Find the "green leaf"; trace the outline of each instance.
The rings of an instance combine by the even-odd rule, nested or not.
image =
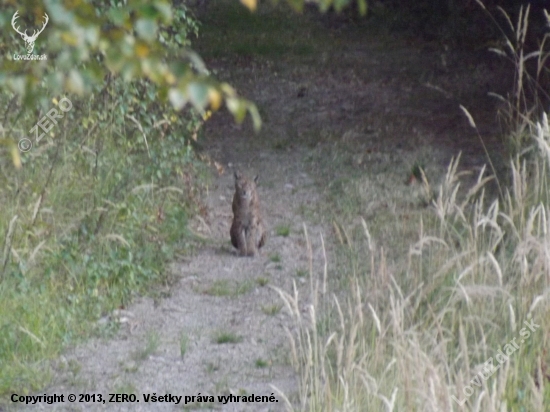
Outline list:
[[[160,13],[164,21],[164,23],[169,24],[171,21],[173,17],[172,10],[169,3],[161,2],[157,2],[156,1],[155,6]]]
[[[21,158],[20,158],[18,146],[14,143],[14,141],[8,138],[2,138],[4,139],[0,139],[0,146],[4,146],[8,148],[10,152],[14,166],[19,169],[20,167],[21,169]]]
[[[367,12],[368,6],[367,0],[357,0],[358,8],[359,6],[359,11],[361,16],[365,16]]]
[[[127,10],[120,8],[112,8],[108,11],[107,16],[111,19],[112,23],[113,23],[117,25],[122,26],[127,22],[129,18],[129,14]]]
[[[233,115],[237,123],[242,123],[246,115],[247,107],[246,103],[242,99],[233,97],[226,98],[226,103],[229,110]]]
[[[187,102],[187,100],[185,96],[179,89],[175,88],[171,88],[168,93],[168,96],[171,103],[176,110],[180,110],[184,107]]]
[[[187,92],[190,100],[197,109],[203,109],[208,102],[208,87],[205,83],[195,82],[190,82],[187,87]]]
[[[341,12],[344,8],[348,6],[350,2],[350,0],[334,0],[334,7],[337,12]]]
[[[303,10],[304,0],[287,0],[288,3],[295,11],[300,12]]]
[[[136,31],[140,37],[147,41],[153,41],[156,39],[158,26],[154,20],[148,19],[139,19],[135,24]]]
[[[253,12],[256,10],[257,4],[257,0],[240,0],[243,5],[249,9],[249,11]]]
[[[98,44],[100,35],[99,30],[97,27],[89,27],[83,30],[83,36],[86,42],[90,45],[95,47]]]
[[[248,108],[248,110],[252,118],[254,129],[257,132],[261,129],[262,121],[258,110],[255,104],[251,103],[249,103]]]
[[[320,0],[319,5],[320,11],[324,13],[329,9],[332,4],[332,0]]]
[[[47,2],[46,7],[47,7],[47,11],[50,16],[55,16],[55,24],[63,24],[69,26],[75,25],[75,17],[73,13],[65,8],[61,3],[53,2]]]
[[[199,72],[203,74],[208,74],[208,71],[201,57],[195,52],[191,50],[185,50],[183,55],[188,58],[191,62],[194,68]]]

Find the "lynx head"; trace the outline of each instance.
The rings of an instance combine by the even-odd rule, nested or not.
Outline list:
[[[234,174],[235,180],[235,187],[236,193],[239,198],[244,201],[251,201],[253,194],[256,189],[256,184],[258,180],[258,176],[255,177],[253,181],[248,179],[239,172],[237,170]]]

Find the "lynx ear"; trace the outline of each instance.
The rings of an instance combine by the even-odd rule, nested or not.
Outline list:
[[[254,182],[257,183],[258,183],[259,177],[259,175],[256,175],[254,178]]]
[[[235,180],[239,180],[242,177],[240,172],[236,170],[235,169],[234,174]]]

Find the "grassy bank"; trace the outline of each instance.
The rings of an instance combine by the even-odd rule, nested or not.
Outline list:
[[[550,386],[547,320],[550,315],[548,300],[550,265],[548,258],[548,158],[532,164],[512,164],[514,185],[504,200],[486,199],[480,183],[473,201],[458,201],[454,195],[459,182],[452,167],[430,213],[411,221],[396,221],[394,230],[399,231],[398,225],[417,227],[417,241],[410,244],[408,253],[399,260],[388,259],[384,250],[392,245],[380,246],[364,219],[359,226],[348,225],[346,240],[339,248],[336,262],[328,262],[334,269],[324,273],[311,273],[315,303],[307,313],[291,309],[303,307],[297,298],[280,291],[301,332],[292,343],[293,360],[302,378],[302,404],[304,410],[433,410],[461,410],[461,403],[468,410],[545,411],[550,399]],[[338,288],[330,293],[322,293],[326,279]],[[550,133],[538,141],[547,151]]]
[[[17,171],[8,154],[3,156],[0,197],[4,216],[0,224],[4,244],[0,282],[0,395],[16,392],[25,393],[42,388],[54,376],[49,363],[66,347],[96,333],[107,333],[117,328],[116,322],[108,322],[99,327],[96,321],[116,308],[123,307],[134,297],[146,293],[153,294],[171,280],[167,264],[178,254],[187,252],[194,241],[187,229],[188,218],[197,213],[201,187],[206,183],[206,169],[195,157],[190,145],[203,120],[192,113],[175,113],[166,106],[139,97],[144,91],[140,84],[126,84],[115,79],[111,85],[86,100],[69,95],[73,106],[45,138],[37,142],[32,135],[33,147],[21,155],[23,166]],[[28,131],[51,108],[59,108],[59,102],[53,98],[35,112],[12,106],[13,113],[22,112],[13,128]]]

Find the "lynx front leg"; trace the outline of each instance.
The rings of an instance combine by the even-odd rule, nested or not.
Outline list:
[[[248,254],[248,246],[246,230],[243,228],[239,229],[238,244],[239,255],[242,256],[247,256]]]
[[[236,248],[241,256],[246,255],[246,247],[247,249],[246,241],[246,237],[244,228],[236,221],[234,221],[231,227],[230,231],[231,241],[232,245]]]
[[[267,240],[267,234],[263,222],[260,222],[258,226],[257,235],[256,240],[257,238],[257,242],[258,252],[264,246]]]
[[[252,256],[252,257],[256,256],[257,252],[257,241],[256,243],[258,228],[254,226],[254,227],[249,228],[249,229],[246,235],[246,242],[247,256]]]

